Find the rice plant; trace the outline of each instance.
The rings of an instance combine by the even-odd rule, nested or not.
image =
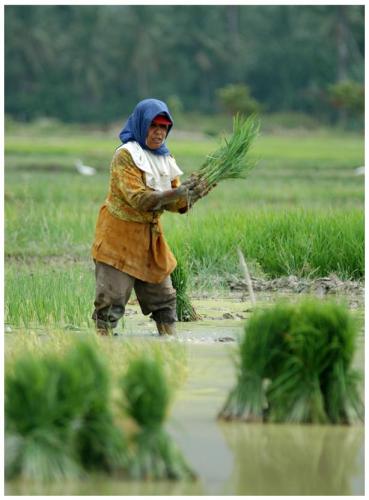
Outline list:
[[[240,115],[236,115],[233,119],[233,133],[229,139],[224,139],[224,143],[216,151],[209,155],[204,163],[195,175],[196,175],[209,186],[227,179],[234,179],[245,178],[255,165],[255,161],[249,158],[249,151],[251,146],[258,135],[260,126],[258,121],[253,115],[245,119]]]
[[[363,408],[358,388],[360,376],[352,367],[357,331],[357,326],[344,306],[328,302],[324,303],[307,298],[298,305],[278,304],[270,309],[256,311],[250,318],[246,326],[246,331],[239,344],[237,371],[237,384],[230,393],[218,417],[225,419],[239,419],[249,421],[261,421],[348,424],[363,417]]]
[[[284,333],[289,331],[294,306],[278,304],[273,309],[261,310],[256,310],[249,319],[246,329],[246,334],[240,339],[237,362],[237,383],[230,393],[220,415],[223,419],[239,419],[249,421],[262,421],[264,411],[267,406],[265,386],[282,369],[284,344],[283,337]]]
[[[15,363],[12,373],[5,373],[5,475],[9,479],[19,476],[26,479],[43,480],[58,480],[75,476],[81,471],[77,459],[73,452],[73,424],[78,422],[78,415],[81,401],[77,401],[77,407],[70,405],[65,401],[58,400],[60,366],[56,359],[41,362],[37,357],[25,357],[20,359]]]
[[[335,303],[324,303],[308,300],[301,303],[294,316],[290,331],[291,339],[287,338],[291,355],[285,365],[285,373],[290,372],[291,376],[288,381],[285,374],[278,375],[270,387],[268,397],[271,409],[270,419],[280,421],[286,418],[291,421],[324,422],[349,424],[357,417],[361,418],[363,414],[363,408],[358,389],[359,373],[351,368],[355,351],[355,342],[357,331],[357,326],[345,308]],[[296,392],[299,386],[300,392]]]
[[[262,272],[273,278],[292,274],[301,277],[322,277],[334,273],[342,279],[361,279],[364,275],[364,212],[360,210],[317,210],[307,211],[300,208],[291,208],[287,210],[255,209],[246,212],[232,211],[226,209],[192,217],[191,222],[184,230],[182,221],[174,218],[164,227],[171,247],[179,248],[188,246],[187,261],[191,263],[191,275],[197,275],[207,270],[209,274],[223,275],[227,273],[235,274],[240,272],[235,245],[239,244],[242,252],[251,260],[257,262]]]
[[[171,274],[172,285],[176,290],[176,305],[177,315],[178,321],[195,321],[201,318],[199,316],[196,312],[191,302],[187,291],[188,285],[188,269],[184,259],[180,259],[177,255],[177,266]]]
[[[60,480],[77,476],[90,469],[97,469],[111,471],[124,463],[125,451],[125,441],[121,431],[114,425],[110,408],[109,384],[106,366],[93,346],[87,343],[79,343],[62,358],[52,354],[42,357],[29,353],[15,360],[7,370],[5,378],[5,398],[6,452],[5,461],[7,478],[19,477],[41,481]]]
[[[37,265],[32,269],[28,266],[21,264],[7,267],[5,279],[5,293],[6,297],[5,320],[12,325],[30,327],[34,325],[51,325],[75,327],[92,326],[91,313],[94,289],[92,269],[85,264],[63,265],[57,267],[48,265],[44,267]]]
[[[129,467],[129,473],[133,478],[142,479],[189,479],[194,477],[193,473],[186,463],[184,458],[162,426],[165,421],[171,396],[171,391],[163,370],[161,364],[154,358],[143,356],[131,362],[125,375],[121,380],[121,386],[124,398],[124,408],[126,412],[138,425],[138,430],[134,437],[134,450]]]
[[[114,424],[110,395],[110,379],[106,360],[102,358],[96,347],[89,343],[79,343],[70,353],[66,360],[68,376],[74,378],[74,384],[65,383],[60,386],[66,392],[65,397],[67,399],[70,386],[74,387],[83,394],[82,398],[84,403],[83,410],[80,415],[79,427],[75,437],[75,446],[81,465],[86,469],[103,470],[107,472],[111,472],[124,466],[126,443],[122,430]]]

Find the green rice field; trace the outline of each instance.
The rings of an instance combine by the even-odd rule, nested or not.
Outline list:
[[[118,393],[119,378],[141,354],[154,355],[165,369],[174,398],[168,413],[168,431],[198,478],[188,482],[162,481],[157,483],[91,474],[82,480],[41,484],[27,480],[27,470],[38,476],[31,453],[23,463],[23,479],[7,481],[7,494],[133,495],[208,494],[361,494],[363,490],[363,427],[274,425],[217,422],[216,417],[235,382],[234,344],[222,344],[237,339],[252,308],[248,298],[230,290],[230,281],[243,279],[236,248],[241,248],[253,278],[267,281],[294,276],[299,280],[315,280],[331,276],[355,285],[360,293],[364,283],[364,176],[356,174],[355,169],[364,165],[364,138],[358,134],[329,130],[291,130],[260,134],[251,155],[259,162],[247,179],[221,182],[187,214],[164,213],[162,219],[165,235],[174,253],[187,270],[187,292],[201,321],[178,324],[178,337],[165,339],[157,337],[153,322],[143,316],[133,294],[117,337],[96,338],[91,317],[94,298],[94,267],[90,254],[98,211],[107,193],[110,158],[119,144],[116,138],[119,126],[103,131],[57,124],[45,126],[12,124],[5,129],[5,350],[6,370],[10,372],[23,355],[60,357],[81,338],[91,337],[106,359],[112,383],[110,395],[115,423],[121,424]],[[170,138],[168,145],[186,176],[201,166],[206,156],[218,147],[218,139],[195,132],[179,131]],[[360,371],[364,365],[363,326],[363,302],[354,292],[350,305],[360,328],[354,364]],[[280,293],[257,293],[258,305],[268,307],[280,297]],[[96,169],[95,176],[83,176],[74,168],[77,158]],[[300,297],[294,292],[289,298],[295,302]],[[341,472],[337,481],[337,460]],[[317,469],[326,471],[317,477]]]
[[[364,164],[364,142],[360,135],[324,130],[302,134],[301,131],[259,136],[252,154],[259,162],[248,179],[224,181],[186,215],[166,213],[162,218],[167,238],[175,253],[186,260],[190,273],[190,290],[224,288],[229,276],[240,276],[236,248],[240,245],[253,274],[271,278],[290,275],[301,277],[322,277],[334,273],[342,279],[364,279],[364,176],[355,175],[355,169]],[[46,132],[31,126],[13,127],[5,137],[5,199],[6,321],[17,324],[63,317],[67,321],[82,321],[93,298],[93,279],[90,251],[98,211],[107,193],[110,158],[117,144],[116,131],[102,132],[63,128]],[[217,138],[179,133],[168,141],[170,148],[186,175],[199,168],[205,157],[217,148]],[[77,158],[97,169],[96,176],[81,176],[74,167]]]

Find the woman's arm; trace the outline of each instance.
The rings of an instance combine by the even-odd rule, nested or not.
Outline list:
[[[187,204],[187,198],[188,188],[185,186],[179,186],[163,192],[155,191],[145,185],[143,174],[139,168],[135,165],[129,152],[121,148],[116,154],[112,163],[112,181],[115,183],[125,199],[133,208],[144,211],[151,211],[162,210],[174,203]]]

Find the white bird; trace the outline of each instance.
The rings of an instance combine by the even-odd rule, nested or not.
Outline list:
[[[92,167],[86,165],[85,166],[79,158],[77,161],[76,159],[75,167],[76,169],[80,174],[90,176],[95,174],[96,173],[96,169]]]
[[[364,175],[365,173],[365,167],[363,166],[359,167],[358,166],[355,170],[355,175]]]

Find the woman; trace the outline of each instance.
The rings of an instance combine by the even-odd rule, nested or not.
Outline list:
[[[160,335],[175,333],[176,309],[176,293],[171,283],[170,274],[176,266],[176,261],[163,236],[160,216],[164,210],[185,213],[194,202],[210,191],[193,177],[181,185],[179,178],[182,173],[165,144],[165,140],[173,125],[173,120],[165,103],[155,99],[146,99],[138,103],[119,135],[122,145],[116,150],[111,163],[110,180],[108,196],[99,213],[92,253],[95,264],[96,288],[95,309],[92,317],[95,321],[98,333],[102,335],[109,335],[123,314],[133,288],[144,315],[151,314]]]

